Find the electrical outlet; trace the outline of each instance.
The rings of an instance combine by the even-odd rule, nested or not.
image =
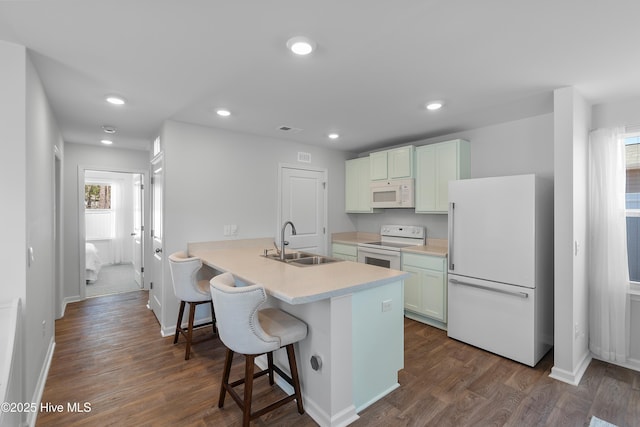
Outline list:
[[[224,236],[237,236],[238,232],[238,226],[234,224],[230,225],[224,225],[224,230],[223,228]]]
[[[392,310],[392,300],[386,300],[382,302],[382,312],[387,312]]]

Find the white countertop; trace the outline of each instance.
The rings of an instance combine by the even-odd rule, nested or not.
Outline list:
[[[188,255],[201,258],[203,263],[219,271],[230,272],[244,282],[263,285],[269,294],[289,304],[301,304],[353,293],[403,279],[409,276],[409,273],[370,265],[345,261],[303,267],[292,265],[263,257],[264,249],[273,247],[273,238],[255,239],[194,243],[188,243]]]

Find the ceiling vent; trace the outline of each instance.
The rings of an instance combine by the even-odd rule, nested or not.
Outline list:
[[[302,131],[302,129],[283,125],[283,126],[278,127],[278,130],[285,132],[292,133],[298,133]]]

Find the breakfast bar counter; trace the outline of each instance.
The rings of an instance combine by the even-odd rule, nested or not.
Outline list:
[[[358,413],[398,387],[398,371],[403,368],[404,358],[403,317],[403,280],[409,273],[346,261],[306,266],[298,266],[265,257],[263,250],[273,248],[273,238],[193,243],[188,244],[188,255],[200,257],[204,264],[219,272],[231,272],[241,283],[263,285],[268,295],[267,305],[279,308],[306,322],[309,331],[306,339],[298,343],[297,352],[305,411],[321,426],[340,426],[349,424],[358,418]],[[274,354],[274,361],[283,369],[287,366],[285,353],[280,350]],[[313,369],[310,362],[312,357],[322,362],[318,369]],[[277,381],[281,388],[290,393],[291,387],[284,381]],[[266,364],[265,358],[256,360],[259,365]]]
[[[304,266],[292,265],[264,257],[264,250],[272,247],[273,239],[251,239],[244,241],[193,243],[189,244],[189,255],[201,258],[204,264],[218,271],[228,271],[244,282],[263,285],[270,295],[289,304],[301,304],[352,293],[375,287],[388,282],[396,281],[408,274],[404,272],[377,267],[369,265],[343,261],[320,265]]]

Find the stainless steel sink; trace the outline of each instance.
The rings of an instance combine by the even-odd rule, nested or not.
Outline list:
[[[302,252],[287,252],[289,253],[285,253],[285,262],[302,258],[311,257],[315,255],[313,254]],[[267,258],[282,261],[280,258],[280,255],[276,253],[271,253],[273,254],[268,254],[264,256]]]
[[[285,259],[281,260],[279,255],[275,253],[272,254],[262,255],[267,258],[274,260],[301,267],[331,263],[341,261],[340,259],[317,255],[311,253],[301,252],[290,252],[285,254]]]
[[[315,256],[305,257],[301,258],[290,261],[291,264],[298,266],[307,266],[324,264],[336,262],[341,261],[340,259],[331,258],[323,256],[313,255]]]

